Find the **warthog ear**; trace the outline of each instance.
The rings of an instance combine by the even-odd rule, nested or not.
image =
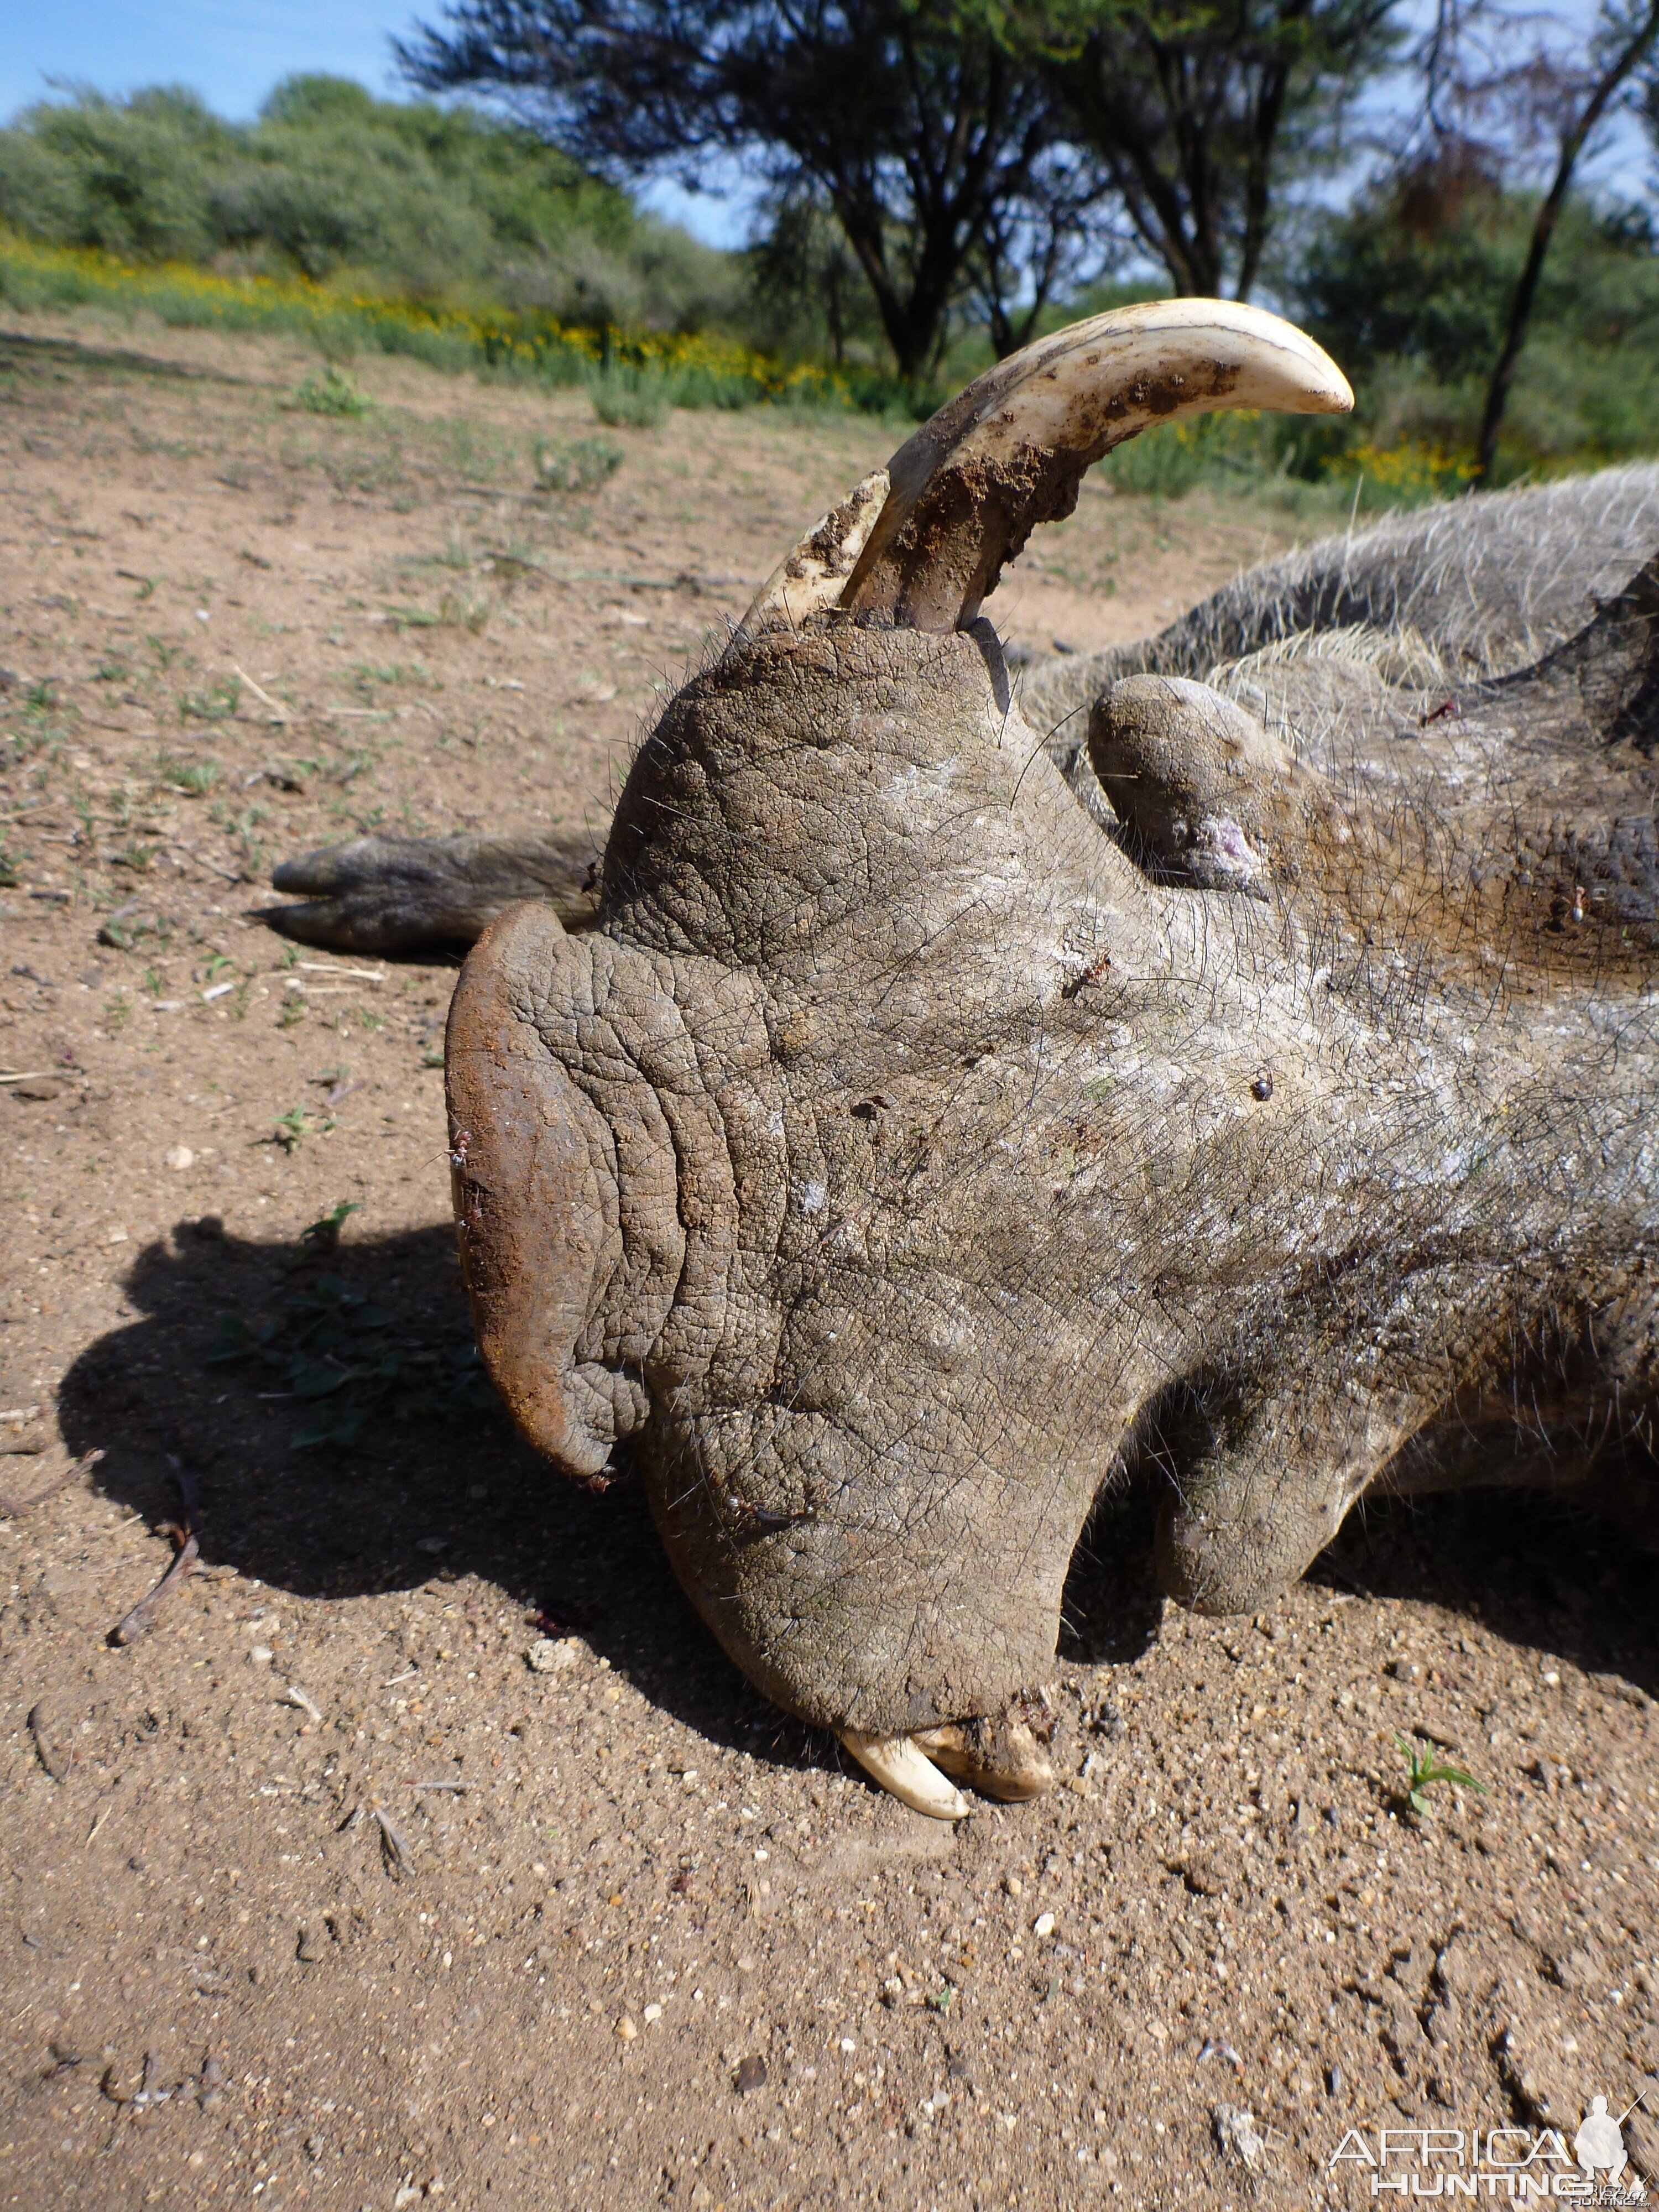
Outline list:
[[[1322,779],[1243,708],[1203,684],[1182,678],[1142,674],[1111,685],[1091,713],[1087,741],[1091,763],[1125,830],[1131,855],[1158,879],[1266,896],[1279,855],[1286,855],[1292,868],[1310,816],[1317,815],[1326,836],[1344,835],[1340,817]]]

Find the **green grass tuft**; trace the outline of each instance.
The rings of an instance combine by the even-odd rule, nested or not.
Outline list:
[[[304,380],[295,395],[294,404],[303,410],[318,415],[356,419],[369,413],[374,404],[343,372],[331,363],[321,372]]]

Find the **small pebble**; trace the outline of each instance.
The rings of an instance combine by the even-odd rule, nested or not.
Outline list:
[[[1055,1916],[1051,1912],[1046,1911],[1036,1918],[1033,1924],[1033,1935],[1040,1940],[1053,1935],[1055,1925]]]
[[[1005,1878],[1005,1887],[1006,1894],[1012,1899],[1018,1899],[1023,1895],[1024,1886],[1019,1878],[1012,1875]]]
[[[568,1670],[577,1664],[580,1647],[573,1638],[542,1638],[532,1644],[526,1656],[527,1663],[532,1671],[542,1674],[550,1674]]]
[[[617,2021],[614,2032],[618,2038],[624,2041],[631,2041],[637,2037],[638,2028],[631,2017],[625,2014]]]
[[[659,2020],[663,2014],[663,2008],[661,2004],[653,2002],[645,2007],[643,2016],[646,2022],[650,2025]]]
[[[250,1648],[248,1656],[251,1663],[258,1667],[264,1667],[271,1664],[274,1655],[271,1648],[260,1644],[255,1644]]]
[[[195,1164],[195,1155],[191,1149],[183,1145],[177,1145],[167,1149],[163,1155],[164,1164],[170,1170],[182,1171],[189,1169]]]
[[[758,2090],[764,2086],[768,2078],[767,2068],[763,2058],[757,2055],[749,2055],[738,2063],[734,2077],[734,2085],[738,2093],[745,2095]]]

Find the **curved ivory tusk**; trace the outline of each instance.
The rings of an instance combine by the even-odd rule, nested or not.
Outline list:
[[[953,1820],[964,1817],[972,1810],[968,1800],[941,1772],[908,1735],[875,1736],[844,1728],[837,1732],[844,1747],[884,1789],[914,1810],[936,1819]]]
[[[770,574],[738,624],[734,638],[739,642],[773,628],[798,628],[806,617],[836,604],[883,509],[890,489],[888,471],[878,468],[862,480],[846,498],[813,526]]]
[[[1354,404],[1347,380],[1321,348],[1291,324],[1259,308],[1218,300],[1182,298],[1117,309],[1060,330],[988,370],[921,427],[889,461],[891,489],[838,603],[848,613],[880,623],[944,632],[968,625],[1037,524],[1070,514],[1082,476],[1105,452],[1153,424],[1219,409],[1340,414]]]

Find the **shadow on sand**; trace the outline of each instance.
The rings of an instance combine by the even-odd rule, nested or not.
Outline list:
[[[625,1479],[599,1497],[566,1481],[516,1437],[499,1410],[465,1410],[432,1382],[459,1372],[471,1338],[451,1234],[445,1227],[352,1241],[333,1255],[235,1239],[213,1220],[183,1223],[136,1261],[128,1290],[143,1316],[93,1343],[70,1370],[62,1390],[63,1431],[71,1451],[103,1448],[98,1486],[155,1523],[177,1511],[173,1459],[191,1470],[200,1492],[203,1559],[307,1598],[339,1599],[475,1577],[494,1584],[550,1632],[576,1630],[651,1698],[710,1739],[793,1764],[836,1763],[833,1741],[778,1713],[728,1663],[674,1582],[639,1485]],[[1607,1524],[1527,1493],[1477,1492],[1362,1506],[1313,1570],[1313,1579],[1340,1591],[1429,1601],[1587,1669],[1659,1689],[1659,1615],[1653,1567]],[[1158,1494],[1145,1482],[1101,1503],[1080,1540],[1066,1588],[1060,1664],[1125,1663],[1155,1641],[1162,1611],[1151,1559]],[[290,1392],[294,1375],[283,1351],[320,1293],[360,1297],[386,1315],[374,1341],[395,1349],[404,1379],[373,1401],[354,1442],[294,1445],[318,1407]],[[216,1363],[215,1350],[275,1327],[269,1354]]]
[[[447,1228],[347,1243],[331,1256],[236,1239],[211,1221],[183,1223],[136,1261],[127,1290],[143,1316],[94,1342],[71,1367],[62,1389],[62,1426],[71,1451],[103,1448],[96,1486],[155,1524],[178,1513],[173,1459],[191,1472],[200,1497],[201,1559],[302,1597],[337,1600],[476,1577],[497,1587],[549,1634],[576,1631],[653,1700],[712,1740],[795,1764],[835,1755],[828,1740],[791,1722],[750,1688],[704,1629],[674,1580],[638,1483],[625,1478],[599,1497],[568,1481],[517,1437],[499,1407],[442,1412],[446,1382],[469,1351],[471,1329]],[[395,1318],[373,1333],[378,1354],[395,1348],[405,1380],[374,1397],[355,1443],[294,1446],[319,1407],[293,1395],[285,1347],[332,1283]],[[276,1324],[271,1358],[214,1359],[225,1343]]]

